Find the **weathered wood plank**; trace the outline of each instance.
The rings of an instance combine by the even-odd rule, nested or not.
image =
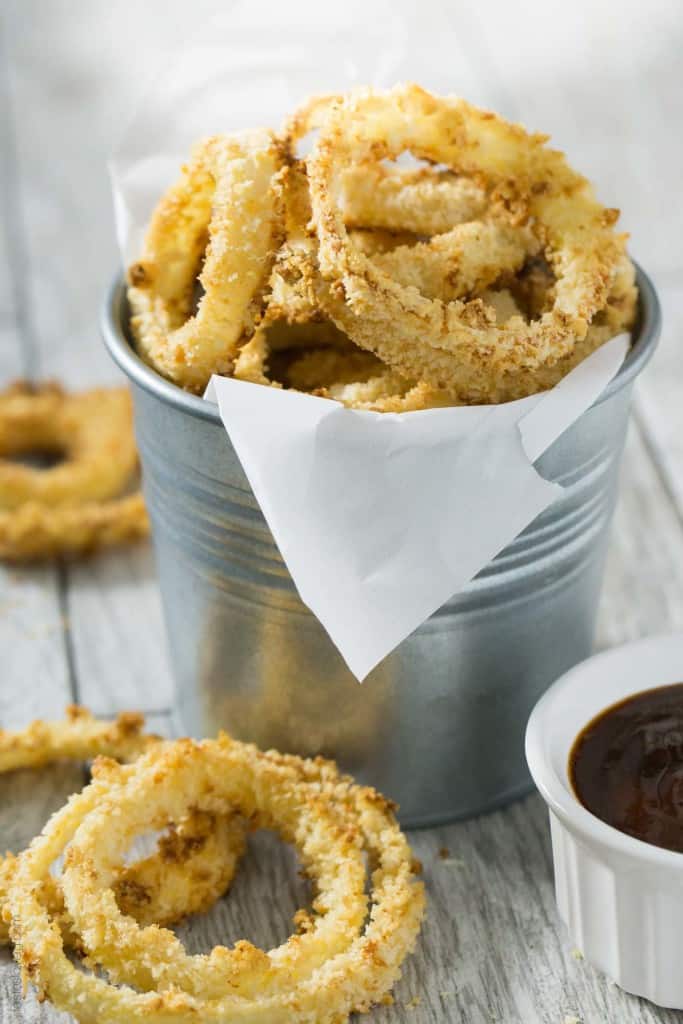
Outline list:
[[[109,276],[117,264],[106,163],[112,144],[111,126],[132,84],[127,70],[130,58],[119,60],[130,36],[118,18],[114,50],[108,50],[108,37],[100,31],[85,33],[72,7],[60,4],[34,17],[30,5],[14,7],[7,20],[18,168],[17,179],[26,232],[26,264],[35,340],[41,375],[61,378],[71,388],[121,380],[98,337],[98,308]],[[171,683],[149,545],[144,544],[63,568],[70,633],[68,638],[78,696],[97,711],[136,705],[149,709],[167,707],[171,699]],[[93,26],[105,13],[101,5],[78,4],[83,19]],[[50,53],[44,54],[45,18],[52,25]],[[17,112],[31,110],[31,118],[20,118]],[[99,60],[94,59],[92,47],[100,46]],[[40,156],[50,151],[49,162]]]
[[[71,698],[70,679],[63,641],[62,620],[63,613],[58,576],[52,567],[18,569],[0,567],[0,626],[3,654],[3,669],[0,687],[0,726],[14,725],[42,713],[54,713]],[[27,271],[20,197],[17,193],[18,181],[13,135],[12,101],[4,68],[0,76],[0,125],[3,143],[0,148],[0,308],[3,318],[0,328],[0,387],[9,378],[20,376],[30,369],[32,326],[25,285]],[[0,35],[0,52],[4,51],[7,41]]]
[[[649,451],[658,468],[666,487],[673,497],[683,522],[683,404],[680,399],[681,377],[683,363],[683,273],[676,280],[664,279],[659,289],[663,312],[663,330],[659,349],[651,365],[647,368],[639,382],[636,394],[636,408],[647,439]]]
[[[71,639],[77,673],[79,699],[96,713],[106,713],[132,707],[150,711],[170,708],[174,696],[151,544],[138,547],[105,552],[70,568],[67,602]]]
[[[617,506],[607,565],[605,586],[600,609],[598,636],[598,646],[610,646],[646,635],[683,628],[683,580],[680,567],[683,563],[683,539],[678,512],[662,483],[657,470],[648,456],[641,429],[633,422],[630,430],[622,469],[620,498]]]

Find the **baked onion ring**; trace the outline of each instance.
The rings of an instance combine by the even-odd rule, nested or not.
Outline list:
[[[241,819],[232,813],[218,816],[192,811],[170,825],[170,831],[160,837],[157,850],[145,858],[124,867],[117,867],[112,888],[121,911],[143,924],[171,925],[189,915],[205,911],[225,892],[233,878],[237,862],[244,849],[246,829]],[[161,741],[159,737],[144,732],[144,715],[124,711],[112,722],[97,720],[84,707],[69,706],[64,721],[54,722],[35,721],[22,731],[0,730],[0,774],[20,769],[37,768],[62,760],[84,761],[99,757],[113,758],[121,762],[131,762]],[[61,885],[56,878],[49,876],[43,882],[43,895],[51,917],[57,921],[67,945],[78,948],[82,945],[65,910]],[[8,853],[0,862],[0,909],[4,903],[16,869],[17,857]],[[9,931],[0,919],[0,946],[9,942]]]
[[[137,468],[137,452],[132,427],[132,404],[129,391],[125,388],[99,389],[77,393],[67,393],[55,382],[39,385],[17,381],[0,394],[0,510],[14,510],[27,503],[34,502],[49,507],[107,499],[122,492]],[[15,457],[31,454],[36,451],[54,454],[64,459],[50,468],[37,468],[11,461]]]
[[[486,212],[488,205],[487,191],[478,181],[429,166],[407,168],[382,164],[369,160],[343,168],[343,209],[345,222],[349,228],[379,228],[394,232],[410,232],[418,235],[429,236],[449,231],[459,223],[480,218]],[[311,97],[286,122],[285,135],[293,156],[300,141],[311,132],[319,130],[336,107],[344,102],[344,96],[335,93]]]
[[[75,925],[90,956],[114,978],[144,990],[176,988],[203,999],[220,998],[227,990],[250,995],[293,983],[318,967],[343,947],[348,935],[359,931],[366,913],[365,872],[359,842],[349,821],[340,816],[336,808],[319,799],[312,815],[303,812],[312,797],[298,785],[296,772],[281,768],[249,746],[227,741],[222,743],[178,744],[173,755],[150,756],[125,789],[116,791],[111,802],[107,797],[79,828],[66,853],[62,883],[69,912],[76,911]],[[172,819],[178,812],[178,799],[186,806],[201,806],[205,787],[215,790],[221,779],[222,802],[209,808],[222,812],[226,800],[250,818],[257,814],[262,827],[275,828],[300,851],[307,873],[317,881],[315,907],[325,908],[305,934],[295,936],[282,946],[266,955],[242,943],[232,952],[219,945],[207,956],[189,956],[173,933],[155,928],[143,929],[122,917],[109,884],[113,869],[137,831],[156,826],[155,815]],[[255,973],[243,976],[246,954],[254,959]],[[107,826],[104,842],[101,823],[113,813],[118,827]],[[163,789],[158,780],[163,771],[165,780]]]
[[[86,761],[104,755],[126,763],[132,761],[160,741],[160,737],[144,733],[144,715],[132,712],[123,712],[112,722],[98,720],[85,708],[75,705],[67,707],[65,720],[56,722],[35,721],[23,730],[13,731],[0,729],[0,774],[19,769],[41,767],[59,760]]]
[[[482,218],[488,207],[487,191],[470,178],[428,168],[397,168],[393,170],[382,164],[364,162],[344,170],[342,181],[343,213],[348,228],[380,228],[395,232],[407,232],[430,236],[448,232],[457,224]]]
[[[127,388],[99,389],[78,393],[66,393],[56,382],[39,385],[17,382],[0,395],[0,558],[10,561],[22,561],[64,554],[75,554],[147,536],[149,526],[144,501],[140,492],[120,497],[134,476],[138,459],[133,430],[131,398]],[[56,455],[62,460],[44,469],[11,460],[37,452]]]
[[[0,513],[0,559],[11,562],[23,562],[61,555],[81,555],[106,547],[132,542],[145,538],[149,532],[149,521],[143,497],[138,493],[123,498],[102,502],[88,502],[78,505],[64,505],[51,510],[42,503],[29,502],[13,513]]]
[[[213,136],[196,147],[180,181],[163,197],[152,219],[142,258],[129,269],[129,300],[133,313],[131,324],[140,354],[160,373],[191,391],[200,392],[206,385],[212,373],[229,373],[241,344],[252,336],[262,313],[267,286],[282,230],[278,175],[283,163],[283,147],[270,132],[231,136]],[[199,278],[203,291],[196,313],[192,315],[196,275],[204,255],[204,261]]]
[[[424,910],[424,888],[414,880],[414,862],[387,800],[339,776],[331,764],[259,752],[224,738],[217,741],[180,741],[157,756],[153,751],[131,768],[122,768],[116,786],[97,779],[56,817],[20,859],[9,897],[15,953],[25,976],[46,997],[84,1023],[110,1024],[161,1021],[177,1024],[202,1021],[208,1024],[247,1021],[254,1024],[342,1024],[353,1010],[363,1010],[382,998],[400,975],[401,962],[413,948]],[[166,991],[137,992],[128,987],[116,987],[97,975],[84,975],[65,957],[58,928],[49,919],[39,884],[74,833],[92,842],[102,826],[106,861],[129,828],[115,814],[105,823],[100,812],[103,806],[137,814],[135,799],[147,795],[179,810],[187,797],[222,808],[225,795],[235,800],[244,810],[252,807],[259,825],[278,819],[302,846],[309,844],[314,859],[322,858],[333,872],[332,854],[323,852],[331,838],[335,849],[344,844],[353,863],[360,843],[366,848],[372,872],[371,913],[364,930],[354,938],[356,924],[349,928],[345,948],[298,981],[271,989],[258,984],[260,978],[267,982],[267,957],[246,943],[234,951],[236,975],[224,977],[224,995],[215,999],[199,999],[174,986]],[[89,857],[68,853],[73,882]],[[232,994],[232,978],[255,993],[248,997]],[[181,778],[191,784],[186,798],[177,787]],[[117,825],[112,843],[108,843],[111,822]],[[284,947],[296,958],[294,944]],[[233,778],[225,770],[228,766],[237,770]],[[299,935],[300,942],[313,932]]]
[[[325,289],[319,290],[323,308],[353,340],[405,374],[457,392],[461,364],[483,366],[494,374],[517,368],[530,369],[557,361],[585,336],[591,319],[605,304],[624,244],[611,230],[617,213],[599,206],[587,181],[569,168],[562,155],[544,147],[545,137],[532,134],[456,99],[439,99],[414,86],[401,86],[381,95],[368,90],[349,96],[327,115],[307,163],[314,220],[319,242],[319,267],[333,299],[327,302]],[[517,317],[500,326],[481,299],[445,301],[423,295],[414,288],[402,286],[351,243],[344,219],[342,169],[349,164],[396,156],[404,149],[466,175],[482,174],[500,194],[498,206],[504,220],[506,207],[515,210],[510,222],[520,223],[520,206],[545,249],[556,279],[554,307],[530,324]]]

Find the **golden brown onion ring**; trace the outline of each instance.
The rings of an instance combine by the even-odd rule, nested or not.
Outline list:
[[[63,555],[83,555],[105,547],[138,541],[149,534],[149,521],[143,497],[138,493],[120,499],[59,506],[53,510],[41,503],[29,502],[12,513],[0,513],[0,559],[10,562],[25,562]]]
[[[278,175],[283,162],[282,146],[271,133],[264,132],[235,136],[214,136],[196,147],[180,181],[165,194],[153,216],[141,259],[129,269],[129,300],[133,313],[131,324],[140,353],[156,370],[189,390],[202,391],[213,373],[229,373],[240,345],[253,334],[262,314],[265,293],[282,230]],[[195,281],[203,256],[204,261],[199,278],[203,291],[196,313],[192,315]]]
[[[74,705],[67,707],[65,720],[56,722],[35,721],[21,731],[0,730],[0,774],[19,769],[41,767],[59,760],[89,761],[100,754],[124,762],[132,761],[158,742],[160,737],[143,733],[144,717],[140,713],[123,712],[112,722],[97,720],[87,709]]]
[[[235,815],[212,816],[193,812],[171,827],[171,831],[160,838],[157,851],[144,859],[118,870],[114,886],[117,902],[122,911],[144,924],[173,924],[187,915],[203,911],[225,892],[234,875],[236,863],[244,848],[245,826]],[[35,721],[22,731],[0,730],[0,774],[20,769],[43,767],[61,760],[85,761],[102,755],[128,763],[160,742],[160,737],[143,732],[144,716],[124,711],[112,722],[98,721],[84,707],[70,706],[63,722]],[[68,945],[79,948],[81,944],[74,932],[64,906],[62,891],[58,880],[50,875],[44,882],[43,893],[51,918],[56,919]],[[17,858],[8,853],[0,862],[0,909],[4,903],[16,869]],[[0,946],[10,941],[7,926],[0,919]]]
[[[63,554],[74,554],[147,536],[149,525],[143,498],[139,492],[122,497],[137,468],[137,453],[133,431],[131,398],[127,388],[102,389],[70,394],[54,383],[39,385],[17,382],[0,395],[0,558],[10,561],[21,561]],[[11,460],[38,452],[55,454],[61,460],[51,467],[37,468]]]
[[[414,288],[427,297],[449,302],[471,293],[480,293],[503,276],[516,273],[527,259],[538,252],[538,244],[531,231],[516,226],[488,221],[472,221],[460,225],[425,242],[398,246],[373,258],[373,264],[403,286]]]
[[[117,788],[97,780],[52,821],[20,861],[10,895],[12,932],[25,980],[31,980],[39,992],[86,1024],[118,1024],[123,1018],[130,1024],[158,1021],[176,1024],[247,1022],[261,1024],[342,1024],[353,1010],[363,1011],[383,997],[399,976],[402,961],[413,948],[424,910],[424,888],[413,879],[414,861],[388,803],[372,790],[364,789],[339,776],[331,764],[255,752],[263,785],[253,792],[248,772],[227,782],[225,758],[238,746],[226,739],[194,745],[176,744],[173,752],[157,762],[158,771],[150,779],[151,755],[130,770],[126,768]],[[64,954],[58,929],[50,922],[39,885],[80,824],[87,825],[100,803],[124,795],[127,809],[137,794],[173,787],[179,771],[192,783],[190,796],[201,794],[203,802],[230,788],[240,804],[253,804],[261,825],[272,821],[274,791],[283,795],[289,784],[299,793],[302,834],[310,833],[313,818],[320,814],[319,842],[327,846],[325,808],[336,807],[340,822],[350,819],[356,824],[346,840],[352,851],[360,838],[369,856],[372,880],[370,917],[363,933],[355,938],[350,928],[347,947],[302,980],[271,992],[261,990],[258,981],[264,955],[245,944],[239,977],[256,990],[252,998],[227,994],[215,1000],[200,1000],[176,988],[163,992],[138,993],[127,987],[115,987],[101,977],[86,975],[76,969]],[[213,761],[218,775],[209,770],[205,786],[195,777]],[[225,978],[225,992],[230,993],[230,978]],[[175,800],[179,808],[183,796],[177,792]]]
[[[235,815],[212,815],[195,811],[170,826],[169,831],[160,837],[157,850],[143,859],[118,869],[112,886],[120,911],[143,925],[172,926],[188,916],[206,911],[226,892],[234,877],[237,863],[244,850],[246,830],[244,822]],[[58,924],[66,946],[81,951],[82,943],[65,908],[62,890],[58,879],[50,876],[44,882],[42,895],[51,918]],[[19,858],[7,853],[0,863],[0,909],[12,882]],[[0,918],[0,946],[10,943],[8,926]]]
[[[14,510],[28,502],[36,502],[49,507],[108,499],[122,492],[136,470],[137,453],[132,426],[132,405],[129,391],[124,388],[101,389],[69,394],[54,382],[36,386],[27,382],[17,382],[0,394],[0,510]],[[37,452],[55,454],[63,460],[48,468],[37,468],[9,460]]]
[[[430,168],[392,169],[382,164],[365,162],[348,167],[342,175],[342,197],[344,221],[349,228],[378,228],[430,236],[444,233],[461,223],[482,218],[488,209],[488,197],[485,189],[471,179]]]
[[[413,85],[381,94],[366,91],[350,96],[328,114],[307,163],[322,275],[334,296],[322,307],[355,341],[407,375],[427,379],[437,386],[458,391],[460,367],[465,364],[485,366],[497,374],[513,368],[532,368],[557,361],[585,336],[591,319],[604,306],[624,244],[611,230],[616,214],[599,206],[588,183],[568,167],[562,155],[544,147],[545,137],[530,135],[520,128],[456,99],[438,99]],[[442,162],[458,173],[484,175],[492,188],[511,193],[506,205],[515,209],[510,221],[519,223],[519,207],[526,208],[530,222],[544,245],[556,278],[554,307],[531,324],[515,318],[499,326],[493,313],[480,299],[447,302],[422,295],[415,289],[401,286],[351,243],[344,220],[342,167],[397,154],[407,147],[420,158]],[[502,199],[499,205],[504,220],[506,204]]]
[[[345,222],[349,228],[377,228],[429,236],[445,232],[462,222],[481,218],[488,208],[489,200],[486,189],[477,181],[429,166],[415,167],[397,167],[368,160],[359,164],[353,164],[343,169],[343,205]],[[327,118],[345,99],[340,95],[329,94],[312,97],[287,121],[285,133],[292,152],[304,136],[323,127]]]
[[[349,938],[359,931],[368,908],[364,891],[365,872],[358,838],[354,836],[352,822],[340,815],[337,808],[321,799],[309,805],[310,795],[292,771],[273,764],[252,747],[227,741],[177,745],[174,754],[153,756],[140,763],[137,776],[87,817],[67,850],[62,882],[66,903],[89,954],[115,979],[145,990],[175,987],[203,999],[221,998],[227,989],[246,996],[291,984],[320,967],[325,960],[340,951]],[[315,907],[324,908],[307,930],[266,955],[243,942],[234,952],[218,946],[207,956],[189,956],[173,933],[155,928],[142,929],[120,915],[110,884],[113,869],[137,832],[156,825],[156,817],[172,820],[179,811],[179,800],[187,806],[201,806],[206,790],[222,794],[222,801],[210,808],[220,813],[226,802],[250,818],[257,814],[262,826],[276,829],[299,850],[306,870],[316,883]],[[245,957],[255,959],[255,974],[244,977]],[[117,822],[101,833],[102,821],[113,814]],[[164,786],[158,785],[163,772]]]

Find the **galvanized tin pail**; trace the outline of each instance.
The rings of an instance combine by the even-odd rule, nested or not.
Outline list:
[[[162,379],[139,359],[131,345],[124,285],[116,280],[104,308],[103,331],[111,355],[132,381],[146,497],[152,521],[166,623],[183,724],[192,735],[211,735],[223,727],[239,738],[287,751],[334,756],[343,767],[398,801],[405,825],[429,825],[483,812],[523,794],[530,786],[522,741],[528,715],[544,689],[590,652],[633,381],[653,353],[660,326],[659,304],[649,279],[640,271],[641,316],[635,342],[623,368],[598,401],[540,459],[538,471],[565,486],[564,496],[545,512],[460,593],[423,624],[374,670],[362,686],[354,679],[318,621],[301,602],[214,406]]]

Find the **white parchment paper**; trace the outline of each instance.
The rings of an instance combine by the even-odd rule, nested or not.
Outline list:
[[[438,409],[401,414],[383,414],[347,409],[330,400],[214,376],[205,397],[217,401],[224,425],[303,601],[317,616],[359,680],[433,612],[458,591],[563,492],[560,486],[543,480],[532,464],[559,435],[592,404],[620,367],[628,349],[629,337],[623,334],[603,346],[549,392],[504,405]]]
[[[359,681],[427,617],[460,589],[561,493],[561,488],[540,478],[532,463],[594,401],[623,363],[629,339],[621,335],[596,352],[549,393],[502,406],[441,409],[395,415],[350,410],[324,399],[214,376],[206,397],[218,403],[223,422],[303,601],[314,611]],[[264,0],[243,0],[226,6],[182,40],[146,93],[111,162],[117,232],[124,264],[138,257],[147,221],[161,193],[175,178],[193,143],[206,134],[279,124],[306,96],[362,83],[386,86],[411,78],[440,91],[457,91],[448,33],[428,30],[429,3],[417,7],[406,0],[348,0],[342,5],[325,5],[316,0],[277,5]]]

